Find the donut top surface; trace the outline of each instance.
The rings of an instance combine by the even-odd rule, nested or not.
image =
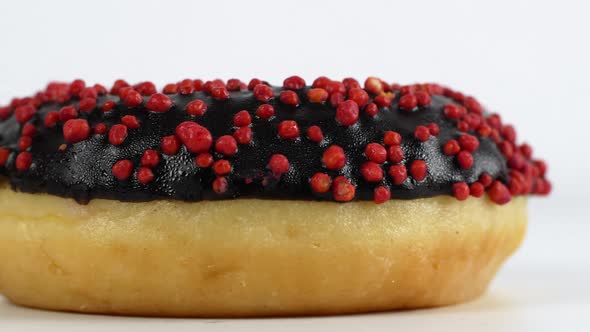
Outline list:
[[[0,110],[0,174],[8,177],[13,188],[25,192],[42,192],[75,199],[82,204],[96,198],[136,201],[171,199],[191,201],[240,198],[301,199],[336,201],[371,200],[381,203],[391,199],[409,199],[453,194],[459,200],[485,194],[496,203],[505,204],[515,195],[548,194],[552,188],[545,176],[547,164],[534,158],[529,144],[518,144],[514,127],[503,123],[499,115],[488,113],[475,98],[436,84],[418,84],[402,86],[371,77],[362,84],[350,77],[339,82],[320,76],[309,87],[301,77],[293,76],[284,80],[283,86],[273,86],[254,78],[247,84],[235,79],[206,81],[188,79],[165,86],[160,93],[150,81],[132,85],[118,79],[109,90],[98,84],[90,86],[80,79],[70,83],[50,83],[45,90],[30,97],[16,98]]]

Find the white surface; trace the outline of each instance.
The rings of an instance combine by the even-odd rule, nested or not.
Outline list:
[[[290,74],[300,74],[309,82],[319,74],[339,78],[350,76],[362,79],[373,74],[396,82],[437,81],[474,95],[517,127],[519,135],[534,146],[536,154],[547,159],[555,189],[551,199],[533,201],[530,234],[522,249],[504,268],[487,296],[470,304],[434,310],[343,317],[257,320],[166,320],[119,318],[53,313],[18,308],[0,301],[0,331],[37,330],[49,331],[112,330],[156,330],[160,328],[193,331],[197,329],[271,331],[280,330],[411,330],[466,331],[509,330],[590,331],[590,291],[586,284],[590,277],[590,229],[586,204],[590,186],[587,128],[590,120],[587,99],[590,51],[588,39],[590,4],[585,1],[402,1],[234,1],[90,1],[0,1],[0,104],[9,102],[11,97],[26,95],[44,87],[48,80],[71,80],[78,77],[109,85],[118,77],[132,82],[152,80],[159,84],[184,78],[264,78],[277,85]]]

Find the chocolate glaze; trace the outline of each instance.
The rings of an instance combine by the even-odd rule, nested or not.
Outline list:
[[[44,128],[43,120],[47,112],[57,110],[65,105],[76,105],[78,100],[59,105],[52,103],[42,105],[32,119],[37,128],[30,151],[33,156],[33,163],[29,171],[17,171],[15,167],[16,153],[12,153],[4,167],[0,167],[0,174],[7,175],[13,188],[32,193],[42,192],[65,197],[72,197],[79,202],[87,202],[95,197],[125,201],[147,201],[157,199],[172,199],[188,201],[223,199],[243,197],[274,199],[305,199],[332,200],[332,193],[318,194],[311,190],[308,179],[317,172],[326,172],[332,176],[345,175],[357,187],[355,200],[372,200],[374,188],[380,185],[390,187],[392,199],[410,199],[452,194],[452,185],[457,182],[474,183],[484,172],[506,183],[508,174],[505,158],[491,139],[480,137],[480,147],[474,154],[474,166],[467,170],[461,169],[453,156],[444,156],[441,146],[450,139],[455,139],[462,134],[456,127],[456,122],[445,118],[442,106],[453,101],[441,95],[433,95],[431,105],[411,112],[398,110],[399,92],[390,107],[381,107],[378,115],[372,118],[361,111],[359,122],[349,127],[341,126],[335,119],[335,108],[328,103],[310,103],[305,95],[309,87],[298,91],[301,103],[298,107],[283,105],[277,97],[282,88],[274,88],[277,96],[269,102],[275,109],[275,117],[267,121],[255,116],[256,108],[263,103],[256,100],[251,91],[230,92],[230,98],[224,101],[214,99],[204,92],[196,92],[190,95],[169,95],[175,105],[166,113],[149,112],[144,106],[129,108],[115,95],[98,96],[97,105],[101,105],[107,100],[116,101],[116,107],[108,113],[97,109],[90,113],[80,112],[80,118],[87,118],[92,128],[101,121],[111,126],[120,122],[121,117],[128,114],[137,116],[142,126],[131,130],[123,145],[113,146],[108,141],[107,135],[92,134],[89,139],[75,144],[69,144],[63,152],[57,148],[65,142],[61,123],[52,128]],[[228,158],[234,167],[228,178],[228,191],[221,195],[212,191],[212,182],[216,177],[211,168],[201,169],[195,165],[194,156],[183,146],[177,155],[170,156],[162,154],[160,164],[153,169],[155,176],[154,181],[146,185],[140,184],[134,176],[124,181],[117,180],[110,170],[117,160],[128,159],[134,162],[137,171],[142,154],[147,149],[159,150],[162,137],[174,134],[176,126],[183,121],[194,121],[209,129],[214,138],[233,133],[232,115],[242,110],[248,110],[252,117],[253,141],[248,145],[240,145],[237,154]],[[411,176],[400,186],[394,185],[387,173],[390,162],[383,164],[385,176],[381,183],[367,183],[360,174],[359,167],[368,160],[364,154],[365,145],[372,142],[383,142],[383,133],[389,130],[398,131],[403,137],[402,146],[407,167],[415,159],[424,159],[428,166],[428,175],[424,181],[416,182]],[[339,171],[328,171],[322,164],[321,157],[326,148],[334,143],[344,148],[347,159],[346,167]],[[16,151],[21,126],[13,116],[0,123],[0,145]],[[302,135],[296,140],[285,140],[278,137],[276,128],[281,120],[297,120]],[[292,167],[278,179],[267,168],[268,161],[275,152],[286,155]],[[413,136],[414,127],[432,122],[440,126],[440,134],[423,143]],[[201,117],[190,116],[185,110],[186,104],[198,98],[208,103],[208,111]],[[319,143],[314,143],[305,136],[306,130],[313,125],[320,126],[326,139]],[[223,156],[214,154],[216,160]]]

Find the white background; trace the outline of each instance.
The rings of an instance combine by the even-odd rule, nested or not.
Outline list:
[[[503,270],[487,296],[476,302],[462,306],[434,310],[376,315],[314,319],[250,321],[161,321],[58,314],[26,310],[0,302],[0,331],[57,326],[63,331],[71,322],[98,330],[107,325],[110,329],[171,324],[193,330],[204,326],[220,330],[228,327],[250,329],[305,328],[371,330],[382,328],[407,330],[425,328],[425,324],[435,324],[439,330],[455,330],[462,326],[470,330],[556,330],[590,330],[590,293],[586,284],[590,276],[590,232],[587,203],[590,184],[588,146],[590,112],[587,95],[590,72],[590,6],[584,1],[304,1],[102,1],[1,1],[0,6],[0,105],[9,102],[11,97],[27,95],[44,87],[48,81],[82,78],[88,82],[109,85],[118,77],[133,82],[151,80],[160,85],[186,78],[239,78],[245,81],[257,76],[278,85],[288,75],[299,74],[309,82],[321,74],[334,78],[378,76],[390,82],[408,83],[427,81],[441,82],[475,96],[492,110],[500,112],[505,120],[516,125],[520,138],[532,144],[536,155],[548,160],[555,191],[549,199],[533,199],[531,206],[531,231],[522,249]]]

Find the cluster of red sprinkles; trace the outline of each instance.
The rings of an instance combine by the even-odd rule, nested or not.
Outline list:
[[[300,76],[291,76],[284,80],[282,88],[273,87],[258,78],[245,83],[237,79],[204,81],[188,79],[168,84],[159,93],[154,83],[146,82],[133,85],[118,79],[109,90],[100,84],[88,85],[82,79],[68,83],[50,83],[46,90],[29,97],[13,99],[8,106],[0,107],[0,124],[14,117],[20,133],[17,143],[0,147],[0,169],[13,167],[20,176],[35,166],[34,144],[41,130],[60,130],[64,140],[55,149],[61,151],[97,136],[114,147],[124,147],[133,133],[142,129],[142,117],[128,114],[122,116],[113,124],[91,121],[88,115],[92,113],[103,119],[119,107],[155,113],[184,112],[194,118],[177,124],[174,132],[162,136],[158,147],[144,150],[134,161],[130,158],[115,161],[110,170],[117,181],[130,181],[134,179],[142,186],[148,186],[159,178],[158,168],[164,157],[177,155],[183,148],[191,154],[196,167],[210,170],[213,177],[208,185],[215,194],[222,195],[232,188],[235,162],[241,147],[252,145],[257,133],[256,121],[275,122],[276,137],[288,144],[306,140],[322,148],[322,155],[308,155],[309,161],[320,161],[324,170],[308,175],[308,190],[320,197],[327,195],[336,201],[343,202],[356,199],[359,182],[371,186],[375,203],[383,203],[395,197],[391,189],[410,183],[418,185],[430,177],[428,158],[408,158],[407,144],[438,144],[441,154],[461,171],[469,172],[477,161],[477,155],[483,140],[492,142],[504,159],[507,176],[496,179],[486,173],[478,174],[476,181],[451,183],[450,193],[459,200],[486,195],[497,204],[507,204],[513,196],[532,194],[547,195],[552,187],[545,177],[547,166],[542,160],[533,159],[531,146],[518,143],[514,127],[503,123],[499,115],[487,113],[475,98],[436,84],[421,84],[407,85],[391,84],[372,76],[362,83],[350,78],[339,81],[319,76],[309,87]],[[399,112],[401,116],[432,109],[434,99],[445,101],[439,112],[441,121],[420,123],[409,132],[402,132],[393,124],[378,133],[378,138],[363,145],[360,153],[353,156],[347,145],[332,139],[329,129],[319,123],[305,124],[294,117],[279,117],[280,112],[303,112],[302,105],[325,105],[332,108],[334,126],[354,129],[362,121],[378,121],[384,112]],[[255,108],[238,110],[231,118],[231,130],[217,136],[198,120],[220,110],[215,106],[249,92]],[[265,172],[278,182],[287,174],[296,175],[298,171],[286,153],[272,152],[265,157]],[[453,126],[458,134],[442,141],[443,123]],[[36,113],[45,105],[57,105],[43,114],[43,118],[35,120]],[[175,102],[174,95],[192,99],[180,108]],[[350,160],[364,160],[358,165],[351,164]],[[356,167],[353,172],[343,170]]]

